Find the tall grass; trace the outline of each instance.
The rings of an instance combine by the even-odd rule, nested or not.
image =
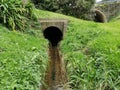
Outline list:
[[[119,90],[120,88],[120,32],[119,27],[120,29],[120,23],[118,23],[119,21],[102,24],[91,22],[84,21],[82,20],[67,16],[46,11],[39,10],[35,10],[36,14],[37,14],[38,18],[65,18],[69,20],[68,28],[67,29],[64,38],[61,42],[61,46],[60,48],[64,59],[66,63],[66,67],[68,75],[70,87],[74,90]],[[46,63],[48,59],[47,50],[47,42],[43,37],[40,29],[30,28],[40,32],[36,34],[40,36],[38,37],[31,34],[26,34],[18,32],[10,32],[5,28],[2,26],[0,26],[0,90],[12,90],[16,89],[21,90],[39,90],[39,86],[43,82],[42,78],[45,73]]]
[[[0,90],[39,90],[39,86],[41,85],[42,81],[42,76],[44,73],[47,59],[48,61],[48,58],[46,50],[47,44],[42,37],[36,37],[33,35],[25,34],[18,32],[12,32],[7,29],[1,25],[0,26]]]
[[[69,76],[71,88],[74,90],[118,90],[120,89],[120,65],[120,52],[119,48],[120,42],[120,36],[119,38],[120,33],[119,26],[117,22],[105,24],[98,24],[90,22],[83,23],[79,22],[75,24],[75,22],[70,22],[70,24],[68,27],[67,36],[66,36],[64,41],[63,42],[63,47],[64,57],[67,63],[67,69]],[[116,26],[115,28],[112,26]]]
[[[68,26],[64,39],[61,43],[61,47],[65,62],[66,62],[66,66],[68,74],[69,80],[70,85],[73,90],[119,90],[120,88],[120,51],[119,47],[120,43],[120,29],[119,31],[120,25],[119,20],[113,22],[102,24],[98,23],[90,22],[85,21],[71,17],[65,16],[60,14],[50,13],[52,12],[48,13],[47,11],[43,11],[41,10],[40,12],[38,11],[35,12],[38,13],[38,17],[41,18],[49,18],[47,17],[56,18],[64,18],[69,20]]]
[[[9,29],[14,30],[22,30],[22,31],[26,28],[28,24],[27,23],[28,20],[34,17],[33,10],[34,6],[29,2],[27,4],[23,4],[22,0],[16,0],[18,1],[14,0],[0,0],[0,23],[2,23],[6,25]]]

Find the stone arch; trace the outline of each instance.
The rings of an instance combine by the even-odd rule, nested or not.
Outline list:
[[[94,20],[95,22],[99,22],[103,23],[107,22],[107,20],[105,14],[101,11],[97,9],[94,10],[95,15],[94,16]]]

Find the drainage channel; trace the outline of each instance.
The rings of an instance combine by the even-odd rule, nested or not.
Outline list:
[[[43,32],[43,34],[46,40],[47,39],[49,43],[49,57],[47,69],[45,76],[44,83],[45,81],[45,85],[43,85],[41,90],[67,90],[63,88],[65,87],[64,86],[67,82],[67,75],[64,63],[64,61],[61,54],[60,53],[59,44],[62,39],[63,39],[63,35],[66,28],[67,20],[60,20],[56,19],[58,20],[54,19],[55,20],[51,19],[44,19],[40,21]]]

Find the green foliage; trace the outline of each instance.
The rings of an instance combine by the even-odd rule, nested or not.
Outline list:
[[[68,15],[74,16],[78,18],[86,19],[90,19],[90,16],[89,16],[91,8],[92,8],[95,2],[95,0],[90,0],[92,1],[88,0],[32,0],[34,3],[38,8],[50,11],[61,13]]]
[[[120,51],[118,47],[120,43],[119,39],[120,39],[119,35],[120,35],[120,33],[119,26],[117,22],[107,24],[103,25],[105,24],[84,23],[80,22],[74,23],[76,22],[71,22],[67,34],[68,37],[65,38],[63,45],[63,50],[65,58],[66,61],[67,59],[67,70],[69,74],[70,78],[71,87],[73,87],[73,90],[80,90],[78,89],[84,90],[88,90],[86,89],[93,90],[119,90],[120,88],[119,86],[120,82],[119,74],[120,72],[120,64],[119,57]],[[115,27],[117,28],[112,28]]]
[[[65,62],[66,60],[66,65],[69,78],[69,82],[73,90],[119,90],[120,88],[119,83],[120,85],[120,79],[119,75],[120,71],[120,60],[119,62],[120,55],[120,51],[119,47],[120,43],[120,32],[119,27],[120,29],[120,25],[119,21],[115,22],[108,23],[102,24],[92,22],[88,22],[81,20],[76,19],[71,17],[64,16],[60,14],[50,13],[52,12],[48,13],[47,11],[41,11],[43,10],[39,11],[43,14],[38,14],[40,19],[43,16],[47,18],[49,17],[56,18],[61,17],[69,20],[68,28],[65,35],[64,39],[61,43],[61,47],[64,58]],[[46,14],[47,12],[47,16]]]
[[[119,21],[101,24],[92,22],[89,22],[71,17],[46,11],[38,10],[35,11],[38,16],[38,18],[49,18],[47,17],[56,18],[61,17],[69,20],[68,28],[67,29],[63,41],[61,41],[61,51],[63,55],[63,57],[66,63],[67,73],[68,73],[69,83],[71,87],[71,89],[76,90],[119,90],[120,88],[120,33],[120,25]],[[45,74],[46,62],[48,61],[47,46],[48,42],[44,39],[42,34],[40,30],[34,29],[34,31],[38,31],[39,37],[32,35],[34,34],[28,33],[30,34],[26,34],[19,32],[11,32],[2,26],[0,26],[0,89],[7,90],[12,90],[16,89],[21,90],[39,90],[39,85],[44,82],[43,81],[43,75]]]
[[[117,16],[111,19],[111,23],[112,22],[118,21],[119,23],[120,19],[120,15]]]
[[[33,8],[34,8],[32,4],[28,2],[27,4],[23,4],[22,0],[16,0],[18,1],[14,0],[0,0],[0,22],[6,25],[6,26],[12,30],[21,30],[23,31],[27,26],[27,21],[32,18],[34,18]]]
[[[39,38],[33,35],[20,33],[21,32],[12,32],[0,25],[0,90],[39,90],[39,86],[41,85],[43,81],[41,77],[43,76],[46,66],[46,60],[48,60],[46,49],[47,45],[46,41],[41,37],[41,39],[39,36]]]

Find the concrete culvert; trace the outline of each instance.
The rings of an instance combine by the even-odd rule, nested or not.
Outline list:
[[[62,40],[63,35],[62,31],[58,28],[53,26],[49,26],[51,27],[46,28],[43,32],[45,38],[49,40],[49,41],[52,45],[53,46],[57,46],[58,43],[60,43],[58,42]]]

